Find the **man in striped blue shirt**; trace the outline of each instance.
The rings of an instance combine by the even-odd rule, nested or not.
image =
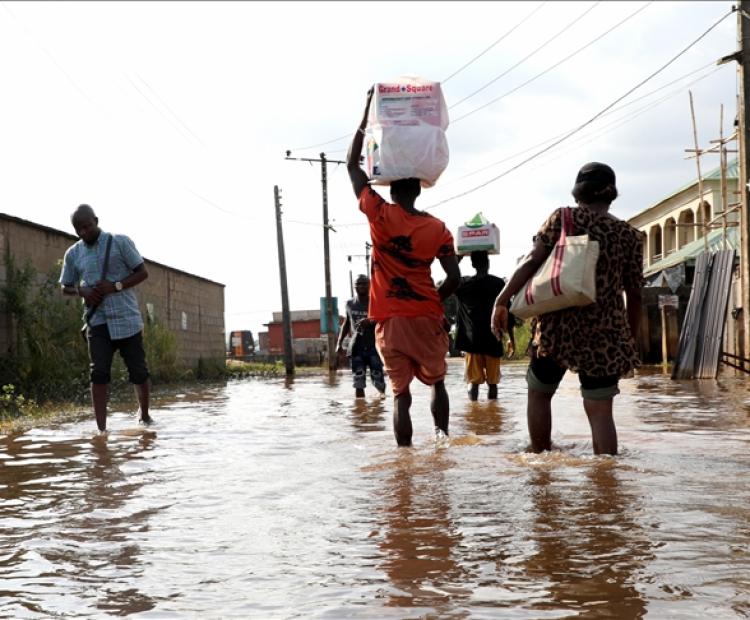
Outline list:
[[[142,282],[148,277],[144,262],[131,239],[123,235],[113,235],[100,229],[93,209],[88,205],[80,205],[71,216],[71,222],[80,239],[66,251],[60,278],[63,294],[82,297],[85,305],[84,316],[94,308],[88,319],[86,332],[90,361],[90,377],[92,402],[99,431],[106,432],[107,395],[114,352],[119,350],[128,370],[130,382],[134,384],[140,407],[140,421],[147,425],[153,421],[149,414],[150,383],[142,337],[143,321],[133,287]],[[112,238],[109,258],[105,275],[102,279],[107,243]]]

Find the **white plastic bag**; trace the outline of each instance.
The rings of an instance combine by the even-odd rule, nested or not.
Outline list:
[[[448,112],[439,83],[415,77],[404,77],[392,82],[375,84],[373,99],[369,114],[366,164],[368,175],[375,184],[388,184],[392,181],[404,178],[420,178],[424,187],[432,187],[448,165],[449,155],[445,131],[448,125]]]

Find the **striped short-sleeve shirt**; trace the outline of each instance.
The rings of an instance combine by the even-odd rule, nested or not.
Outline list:
[[[131,274],[143,261],[132,240],[124,235],[113,235],[102,231],[96,242],[89,246],[80,239],[65,252],[60,280],[61,284],[69,286],[93,286],[100,280],[108,238],[112,236],[113,240],[105,279],[114,282],[121,281]],[[132,336],[143,330],[143,322],[134,288],[129,288],[124,290],[107,295],[88,323],[92,326],[107,324],[111,339],[118,340]]]

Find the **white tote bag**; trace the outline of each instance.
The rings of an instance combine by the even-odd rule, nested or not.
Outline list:
[[[599,255],[599,243],[585,235],[573,236],[573,216],[570,206],[562,209],[562,222],[560,238],[545,262],[521,290],[515,296],[509,312],[523,319],[575,306],[585,306],[596,301],[596,267]]]

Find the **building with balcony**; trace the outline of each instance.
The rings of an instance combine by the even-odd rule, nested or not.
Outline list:
[[[703,195],[699,197],[699,183],[696,179],[630,218],[629,223],[645,233],[644,244],[644,272],[647,277],[686,261],[690,263],[708,245],[716,246],[724,242],[724,223],[726,222],[726,236],[730,247],[737,247],[737,223],[739,219],[738,211],[725,206],[737,202],[738,174],[737,159],[728,163],[726,174],[726,197],[722,200],[722,186],[720,168],[716,168],[703,176]],[[704,227],[707,222],[710,228]]]

